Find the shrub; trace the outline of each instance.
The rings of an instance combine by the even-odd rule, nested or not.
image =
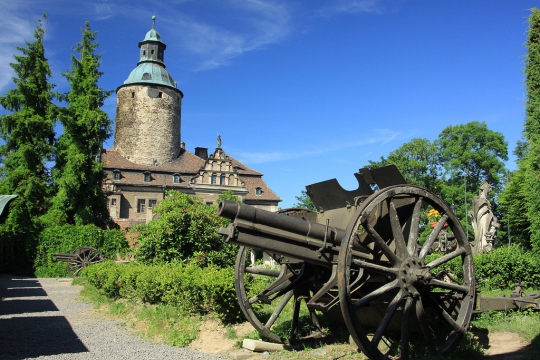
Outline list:
[[[226,267],[234,264],[234,256],[230,246],[224,245],[216,229],[228,225],[229,219],[217,217],[217,207],[207,205],[199,198],[175,191],[169,191],[163,201],[154,208],[157,218],[144,225],[137,226],[133,230],[139,233],[137,237],[137,260],[147,263],[154,262],[165,262],[189,260],[195,258],[202,260],[201,267],[210,264]]]
[[[231,322],[239,320],[241,316],[234,287],[234,268],[220,268],[211,264],[202,269],[197,262],[193,261],[187,264],[178,263],[144,264],[139,263],[117,264],[111,261],[107,261],[84,268],[81,274],[103,294],[112,298],[129,298],[155,304],[160,303],[177,307],[192,314],[199,314],[214,313],[225,322]]]
[[[514,288],[515,283],[523,281],[529,286],[533,287],[537,287],[540,282],[540,260],[531,252],[518,245],[499,247],[488,253],[474,256],[475,275],[477,280],[477,285],[486,290],[493,289],[509,289]],[[458,257],[445,264],[444,268],[457,276],[462,276],[462,271],[460,258]],[[426,263],[442,255],[438,254],[431,254],[426,259]]]
[[[34,266],[36,276],[43,277],[63,277],[68,275],[66,268],[66,264],[62,262],[54,262],[52,253],[71,253],[76,249],[83,246],[90,246],[99,250],[105,255],[112,257],[117,253],[123,253],[129,248],[123,232],[119,230],[104,230],[94,225],[64,225],[62,226],[54,226],[45,228],[40,235]]]
[[[540,282],[540,262],[537,257],[530,251],[525,251],[524,248],[517,245],[499,247],[488,253],[474,257],[475,263],[476,277],[480,285],[487,289],[502,289],[513,288],[515,283],[522,281],[526,283],[528,286],[535,287],[539,286]]]

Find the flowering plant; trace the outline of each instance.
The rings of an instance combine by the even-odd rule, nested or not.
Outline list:
[[[441,218],[441,214],[436,210],[435,209],[431,209],[427,214],[427,215],[429,222],[436,222]]]

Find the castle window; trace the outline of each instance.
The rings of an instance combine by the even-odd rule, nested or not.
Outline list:
[[[211,177],[211,184],[217,184],[217,177],[214,173]]]
[[[135,92],[132,92],[131,95],[132,98],[135,98]]]
[[[261,196],[262,194],[262,189],[260,187],[256,187],[255,190],[255,195],[257,196]]]
[[[146,51],[144,49],[143,51],[143,56],[147,55],[146,54]]]
[[[178,174],[174,174],[173,177],[173,183],[177,184],[180,183],[180,175]]]
[[[159,92],[158,97],[158,98],[162,98],[162,92]]]
[[[113,173],[113,180],[117,181],[121,179],[121,175],[119,170],[114,170]]]
[[[154,50],[151,50],[151,55],[154,55]]]
[[[145,172],[143,175],[143,181],[146,182],[150,182],[151,180],[151,176],[150,172]]]
[[[138,199],[137,202],[137,212],[140,213],[145,213],[146,211],[146,203],[145,199]]]
[[[221,175],[220,178],[220,185],[225,185],[225,175]]]
[[[142,80],[152,80],[152,77],[150,73],[144,73],[142,77]]]
[[[111,201],[111,206],[116,206],[116,201],[117,199],[116,198],[112,198]]]
[[[149,199],[148,206],[149,209],[154,207],[157,203],[157,199]]]

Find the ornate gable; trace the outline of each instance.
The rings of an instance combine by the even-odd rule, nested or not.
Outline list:
[[[216,186],[229,188],[236,191],[241,190],[246,190],[245,182],[239,177],[238,172],[231,159],[220,147],[215,149],[214,153],[209,155],[202,167],[199,169],[198,174],[189,181],[189,184],[195,187],[206,186]]]

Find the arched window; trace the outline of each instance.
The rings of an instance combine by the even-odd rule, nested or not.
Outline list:
[[[260,187],[256,187],[255,190],[255,195],[257,196],[261,196],[262,194],[262,189]]]
[[[117,181],[121,179],[121,174],[119,170],[114,170],[113,173],[113,180]]]
[[[174,174],[173,177],[173,183],[177,184],[180,183],[180,175],[178,174]]]
[[[225,185],[226,178],[225,175],[221,175],[220,178],[220,185]]]
[[[212,174],[211,179],[211,184],[217,184],[217,176],[216,174]]]

